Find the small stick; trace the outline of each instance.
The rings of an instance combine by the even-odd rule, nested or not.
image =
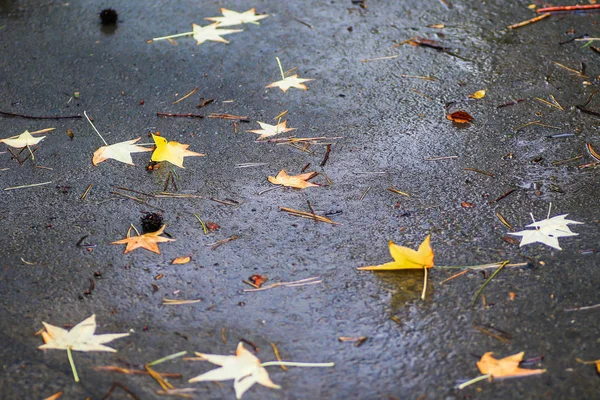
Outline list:
[[[363,193],[360,198],[359,200],[361,201],[364,200],[364,199],[369,191],[370,191],[371,187],[370,185]]]
[[[535,99],[545,104],[558,109],[562,111],[564,111],[564,108],[559,104],[555,104],[547,101],[538,97],[535,98]]]
[[[593,309],[600,308],[600,304],[596,304],[596,305],[581,307],[566,309],[564,309],[564,311],[569,312],[576,311]]]
[[[319,215],[308,213],[302,211],[296,210],[289,208],[280,206],[280,210],[288,213],[291,215],[305,218],[314,219],[319,220],[317,221],[328,223],[334,225],[342,225],[327,218]]]
[[[278,282],[273,284],[267,285],[257,289],[244,289],[243,292],[254,292],[266,290],[281,286],[284,287],[295,287],[308,285],[321,283],[320,277],[311,277],[295,281],[287,282]]]
[[[84,115],[87,120],[90,124],[94,130],[98,135],[101,139],[105,145],[106,146],[108,146],[108,144],[96,128],[95,126],[90,119],[87,114],[86,111],[84,111]]]
[[[514,229],[513,228],[499,212],[496,212],[495,214],[496,216],[500,221],[502,223],[510,229]]]
[[[506,344],[510,344],[511,340],[499,335],[492,332],[480,326],[474,324],[474,328],[483,333],[501,341],[502,342]]]
[[[203,101],[195,107],[197,108],[201,108],[206,106],[214,102],[214,98],[212,98]]]
[[[498,202],[514,192],[518,190],[519,189],[514,188],[506,192],[494,200],[493,200],[488,204],[493,204]]]
[[[492,279],[510,262],[508,260],[503,262],[499,268],[494,271],[494,272],[484,283],[478,290],[473,297],[471,306],[474,306],[477,299],[483,290]]]
[[[454,279],[463,275],[472,270],[470,269],[466,269],[440,282],[440,286],[441,285],[444,283]]]
[[[221,330],[221,337],[224,344],[227,344],[227,341],[226,330],[224,326]]]
[[[278,120],[282,118],[283,116],[287,115],[289,110],[286,110],[280,113],[280,114],[273,118],[274,120]]]
[[[456,156],[440,156],[438,157],[434,157],[424,158],[424,161],[434,161],[450,159],[457,159],[460,157]]]
[[[58,116],[32,116],[15,113],[6,112],[0,111],[0,115],[8,117],[18,117],[26,119],[78,119],[82,118],[81,115]]]
[[[310,28],[311,29],[313,29],[313,26],[303,21],[293,17],[294,20]]]
[[[51,181],[46,182],[38,183],[34,184],[24,185],[12,187],[8,187],[3,189],[5,191],[14,190],[18,189],[34,187],[50,184],[53,182]]]
[[[132,369],[128,369],[115,366],[107,365],[109,366],[99,366],[93,367],[94,370],[99,371],[105,371],[121,373],[129,375],[150,375],[147,371]],[[182,374],[172,373],[159,373],[162,377],[177,378],[182,378]]]
[[[508,26],[507,29],[510,30],[522,27],[539,21],[550,16],[552,14],[550,13],[546,13],[544,14],[543,14],[525,21]]]
[[[108,399],[114,390],[118,387],[120,388],[128,394],[135,400],[140,400],[140,398],[136,395],[129,389],[122,384],[118,382],[113,382],[112,386],[110,388],[103,398],[101,399],[104,400]]]
[[[589,77],[582,74],[581,72],[571,68],[567,67],[564,65],[553,61],[554,64],[562,68],[567,70],[580,77],[585,78],[589,78]]]
[[[317,216],[315,213],[313,208],[309,200],[307,200],[307,204],[310,211],[315,221],[315,223],[318,223]]]
[[[199,87],[196,87],[190,92],[184,96],[174,102],[173,101],[173,105],[178,103],[188,98],[192,95],[198,91]]]
[[[170,39],[187,36],[189,36],[193,35],[194,32],[184,32],[186,33],[182,33],[171,35],[160,37],[154,38],[150,40],[152,41],[156,41]]]
[[[91,184],[90,183],[80,198],[80,200],[85,200],[85,199],[91,190],[93,185]]]
[[[584,113],[600,117],[600,112],[593,111],[586,108],[580,105],[576,105],[576,108],[580,111]]]
[[[365,59],[359,61],[361,62],[370,62],[380,60],[394,59],[400,56],[398,55],[395,55],[391,56],[383,56],[369,59]]]
[[[207,235],[208,235],[208,230],[206,224],[202,221],[198,215],[194,213],[193,215],[195,216],[200,223],[203,229],[204,234]]]
[[[465,171],[470,171],[478,173],[492,177],[494,177],[494,175],[495,174],[484,171],[473,168],[464,168]]]
[[[564,6],[558,6],[541,8],[537,10],[537,13],[550,13],[554,12],[575,11],[587,11],[596,10],[600,9],[600,5],[596,4],[592,4],[590,5],[586,5]]]
[[[250,122],[249,118],[246,116],[238,116],[229,114],[209,113],[208,118],[224,119],[231,120],[238,120],[242,122]]]
[[[406,78],[415,78],[430,81],[437,81],[438,79],[434,77],[424,76],[409,75],[405,74],[401,74],[400,76]]]
[[[573,161],[583,158],[583,155],[579,155],[572,158],[563,160],[555,161],[551,163],[554,166],[562,165],[563,164]]]
[[[600,154],[597,153],[593,148],[591,144],[592,143],[587,143],[586,146],[590,154],[596,161],[600,161]]]
[[[281,358],[279,354],[278,348],[277,348],[275,344],[276,343],[270,342],[270,344],[274,352],[276,359],[280,362],[282,362]],[[284,364],[280,365],[283,371],[287,371],[287,368]]]
[[[240,237],[236,235],[233,235],[228,238],[224,239],[223,239],[217,242],[210,244],[204,245],[207,246],[207,247],[212,245],[211,250],[215,250],[216,249],[222,245],[232,241],[240,238]]]
[[[171,117],[190,118],[197,118],[201,119],[206,117],[204,115],[187,113],[189,114],[175,114],[171,113],[157,112],[157,116],[167,117]]]
[[[331,150],[331,144],[327,144],[327,146],[325,154],[323,159],[321,163],[320,164],[321,167],[324,167],[327,162],[328,161]]]
[[[410,197],[410,195],[409,194],[398,190],[392,187],[388,187],[387,190],[392,192],[406,197]]]

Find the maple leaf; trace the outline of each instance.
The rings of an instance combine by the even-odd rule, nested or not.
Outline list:
[[[287,128],[287,119],[286,121],[281,122],[276,125],[272,125],[258,121],[257,122],[261,128],[260,130],[247,130],[247,132],[255,133],[261,135],[258,139],[259,141],[268,137],[274,136],[280,133],[284,133],[297,129],[295,128]]]
[[[319,186],[319,185],[306,181],[311,178],[315,174],[313,172],[301,174],[293,176],[288,175],[285,170],[281,170],[276,177],[270,176],[268,178],[269,182],[274,183],[272,184],[280,185],[302,189],[313,186]]]
[[[96,325],[95,314],[74,326],[69,332],[65,329],[42,322],[46,330],[41,334],[45,344],[37,347],[42,350],[51,349],[66,350],[72,370],[75,382],[79,382],[79,379],[72,356],[71,351],[79,351],[86,352],[93,351],[116,352],[113,348],[103,345],[119,338],[126,337],[130,333],[114,334],[107,334],[95,335]]]
[[[496,359],[492,356],[493,352],[486,352],[477,363],[477,366],[482,374],[486,375],[489,374],[491,378],[498,379],[502,378],[521,377],[539,374],[546,372],[546,369],[533,369],[535,370],[519,368],[519,365],[523,358],[525,352],[523,352],[500,359]]]
[[[20,135],[9,137],[10,138],[1,139],[0,142],[7,144],[9,146],[17,148],[22,148],[35,145],[45,138],[47,136],[36,137],[32,136],[30,132],[27,130]]]
[[[131,157],[131,153],[152,151],[152,149],[133,144],[141,139],[141,137],[139,138],[110,145],[103,146],[94,152],[92,162],[94,166],[108,159],[113,159],[130,165],[134,165]]]
[[[559,244],[558,238],[563,237],[577,236],[578,234],[571,231],[567,224],[584,224],[581,222],[565,219],[568,214],[564,214],[532,223],[526,226],[537,228],[511,233],[510,231],[508,234],[521,237],[520,247],[533,243],[539,242],[555,249],[562,250]]]
[[[241,13],[223,8],[219,9],[224,17],[210,17],[204,19],[210,21],[217,22],[221,27],[238,25],[246,23],[261,24],[257,21],[268,17],[268,15],[256,15],[256,10],[253,8],[245,12]]]
[[[359,270],[379,270],[416,269],[423,269],[432,268],[434,264],[434,254],[430,245],[430,235],[428,235],[420,245],[417,251],[406,247],[397,245],[390,241],[389,242],[389,250],[394,261],[375,266],[367,266],[356,268]]]
[[[311,81],[315,79],[310,79],[298,78],[298,74],[294,74],[283,79],[279,81],[274,82],[266,86],[266,88],[279,87],[285,93],[289,88],[293,87],[304,90],[308,90],[307,86],[302,83],[304,82]]]
[[[126,248],[123,254],[127,253],[138,248],[143,248],[158,254],[160,254],[160,250],[158,247],[158,243],[174,241],[174,239],[158,236],[162,234],[166,226],[167,225],[163,225],[158,231],[154,232],[147,233],[140,235],[131,237],[128,232],[127,238],[116,241],[110,244],[127,244]]]
[[[242,395],[256,383],[272,388],[278,389],[281,387],[272,382],[265,368],[261,365],[261,361],[249,351],[244,348],[243,343],[240,342],[237,347],[235,356],[218,355],[199,353],[195,354],[203,359],[221,367],[210,371],[190,379],[188,382],[218,381],[234,379],[234,388],[237,399],[241,399]]]
[[[226,43],[230,42],[220,36],[243,31],[242,29],[217,29],[220,23],[214,23],[203,27],[196,24],[192,24],[193,31],[192,34],[198,45],[202,44],[206,41],[212,41]]]
[[[187,144],[181,144],[175,141],[168,141],[163,137],[152,134],[156,147],[151,157],[152,161],[160,162],[161,161],[167,161],[183,169],[183,158],[187,156],[204,156],[205,154],[194,152],[186,149],[190,146]]]
[[[486,94],[486,90],[484,89],[485,90],[481,90],[474,92],[475,93],[469,95],[468,97],[474,99],[482,99]]]

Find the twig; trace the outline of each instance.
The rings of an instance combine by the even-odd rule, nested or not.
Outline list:
[[[149,375],[148,371],[133,369],[128,369],[110,365],[108,366],[99,366],[93,367],[94,370],[99,371],[105,371],[121,373],[129,375]],[[162,377],[173,378],[182,378],[182,374],[172,373],[159,373]]]
[[[211,250],[214,250],[226,243],[239,239],[240,237],[236,235],[233,235],[228,238],[224,239],[223,239],[214,243],[204,245],[208,247],[212,245]]]
[[[328,161],[331,150],[331,144],[327,144],[326,151],[323,159],[321,163],[320,162],[320,167],[324,167],[327,162]]]
[[[228,114],[211,113],[206,117],[211,118],[221,119],[234,120],[238,120],[242,122],[250,122],[249,118],[246,116],[239,116]]]
[[[361,201],[364,200],[364,199],[369,191],[370,191],[371,187],[370,185],[362,194],[359,200]]]
[[[175,114],[171,113],[157,112],[157,116],[166,117],[171,117],[190,118],[197,118],[201,119],[206,117],[204,115],[187,113],[189,114]]]
[[[257,289],[244,289],[243,292],[254,292],[268,290],[279,286],[286,287],[295,287],[308,285],[321,283],[320,277],[311,277],[295,281],[287,282],[280,282],[267,285]]]
[[[568,312],[586,310],[600,308],[600,304],[594,304],[596,305],[580,307],[567,309],[564,309],[564,311]]]
[[[293,17],[294,20],[310,28],[311,29],[313,29],[313,26],[303,21]]]
[[[93,185],[91,184],[90,183],[80,198],[80,200],[85,200],[85,199],[91,190]]]
[[[396,55],[392,55],[394,56],[383,56],[369,59],[365,59],[359,61],[361,62],[370,62],[379,60],[394,59],[400,56]]]
[[[554,64],[560,67],[573,73],[573,74],[583,78],[590,78],[587,76],[582,74],[581,72],[574,69],[568,67],[562,64],[553,61]]]
[[[518,190],[519,189],[514,188],[506,192],[494,200],[491,201],[487,204],[493,204],[498,202],[514,192]]]
[[[508,30],[519,28],[539,21],[550,16],[551,15],[550,13],[546,13],[541,15],[519,23],[516,23],[507,27]]]
[[[135,400],[140,400],[140,398],[134,393],[129,389],[122,384],[118,382],[113,382],[112,386],[110,388],[103,398],[101,399],[104,400],[108,399],[114,390],[118,387],[120,388],[133,398]]]
[[[280,206],[280,210],[286,212],[291,215],[316,220],[334,225],[341,225],[341,224],[333,221],[328,218],[318,215],[301,211],[285,207]]]
[[[398,190],[392,187],[388,187],[387,190],[392,192],[406,197],[410,197],[410,195],[409,194]]]
[[[592,4],[590,5],[586,5],[564,6],[559,6],[540,8],[537,11],[537,13],[551,13],[555,12],[574,11],[589,11],[596,10],[600,9],[600,5],[596,4]]]
[[[507,338],[500,335],[494,333],[488,330],[483,327],[476,325],[473,327],[482,333],[483,333],[501,341],[502,342],[506,344],[510,344],[511,340]]]
[[[15,113],[6,112],[0,111],[0,115],[2,116],[9,117],[18,117],[26,119],[79,119],[83,117],[80,115],[58,116],[32,116]]]
[[[34,184],[24,185],[12,187],[8,187],[3,189],[5,191],[14,190],[18,189],[34,187],[50,184],[53,182],[51,181],[46,182],[38,183]]]
[[[276,357],[277,361],[282,362],[277,346],[272,342],[270,342],[270,344]],[[287,368],[284,364],[280,365],[283,371],[287,371]]]
[[[465,171],[470,171],[485,175],[487,176],[494,177],[494,175],[495,174],[484,171],[473,168],[464,168]]]
[[[438,79],[434,77],[424,76],[409,75],[405,74],[401,74],[400,76],[406,78],[415,78],[430,81],[437,81]]]
[[[208,234],[208,230],[206,224],[202,221],[198,215],[194,213],[193,215],[195,216],[200,223],[203,229],[204,234],[206,235]]]
[[[84,112],[84,115],[87,120],[90,124],[94,130],[98,135],[106,146],[108,146],[108,144],[96,128],[95,126],[90,119],[87,114],[85,110]]]
[[[438,157],[432,157],[424,158],[424,161],[434,161],[450,159],[457,159],[460,157],[456,156],[440,156]]]
[[[174,102],[173,101],[173,105],[178,103],[188,98],[196,92],[198,91],[199,87],[197,87],[190,92],[184,96]]]
[[[478,290],[473,297],[472,302],[472,307],[475,303],[475,302],[483,290],[492,279],[510,262],[508,260],[503,262],[501,266],[490,276]]]

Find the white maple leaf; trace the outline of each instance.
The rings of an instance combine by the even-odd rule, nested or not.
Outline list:
[[[255,133],[261,135],[258,140],[266,139],[265,138],[277,135],[277,134],[282,133],[288,132],[297,129],[295,128],[287,128],[287,120],[284,121],[279,123],[275,125],[272,125],[258,121],[257,122],[261,128],[260,130],[246,130],[249,132]]]
[[[9,146],[17,148],[22,148],[35,145],[45,138],[45,136],[37,137],[32,136],[30,132],[27,130],[19,135],[14,136],[0,140],[0,142],[7,144]]]
[[[205,18],[205,20],[213,21],[214,22],[218,22],[221,27],[238,25],[246,23],[259,24],[257,21],[268,17],[268,15],[256,15],[256,10],[253,8],[245,12],[241,13],[223,8],[221,8],[221,12],[224,17],[213,17]]]
[[[298,74],[294,74],[285,78],[282,80],[274,82],[266,86],[266,88],[278,87],[284,92],[285,92],[292,87],[304,90],[308,90],[307,86],[302,83],[305,82],[315,80],[313,79],[298,78]]]
[[[559,243],[558,238],[563,237],[577,236],[578,234],[571,231],[567,224],[582,224],[584,223],[566,219],[567,214],[564,214],[532,223],[526,226],[536,228],[512,233],[509,232],[508,234],[521,237],[520,247],[529,244],[538,242],[559,250],[562,250]]]
[[[265,368],[261,366],[260,360],[250,352],[244,348],[243,343],[240,342],[237,347],[235,356],[231,356],[196,353],[196,355],[207,361],[222,367],[209,371],[196,377],[190,379],[189,382],[214,381],[218,381],[234,379],[234,388],[237,399],[241,399],[242,395],[252,386],[256,383],[272,388],[278,389],[281,387],[272,382]]]
[[[92,162],[94,166],[108,159],[113,159],[130,165],[134,165],[132,160],[131,153],[152,151],[153,149],[134,144],[142,138],[140,136],[139,138],[110,145],[103,146],[94,152]]]
[[[212,41],[226,43],[230,42],[220,36],[224,35],[244,31],[241,29],[217,29],[220,23],[214,23],[203,27],[196,24],[192,24],[193,30],[192,34],[198,45],[202,44],[206,41]]]

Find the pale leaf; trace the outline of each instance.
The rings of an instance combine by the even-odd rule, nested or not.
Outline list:
[[[564,214],[532,223],[526,227],[536,228],[512,233],[509,232],[510,235],[521,236],[520,247],[533,243],[539,242],[555,249],[562,250],[559,244],[558,238],[563,237],[577,236],[578,234],[571,231],[567,224],[584,224],[581,222],[565,219],[568,214]]]
[[[193,32],[192,34],[198,45],[202,44],[206,41],[212,41],[226,43],[230,42],[220,36],[238,32],[244,31],[240,29],[217,29],[219,25],[218,23],[214,23],[203,27],[196,24],[192,24]]]
[[[152,149],[133,144],[142,139],[140,138],[116,143],[111,145],[103,146],[94,152],[92,162],[94,166],[108,159],[113,159],[130,165],[134,165],[132,160],[131,153],[152,151]]]
[[[280,133],[284,133],[295,130],[297,128],[287,128],[287,119],[286,121],[281,122],[276,125],[272,125],[258,121],[257,121],[261,128],[260,130],[247,130],[247,132],[255,133],[260,135],[258,139],[259,141],[268,137],[274,136]]]
[[[45,138],[45,136],[37,137],[32,136],[28,130],[19,135],[3,139],[0,140],[0,142],[4,143],[9,146],[17,148],[23,148],[27,146],[31,146],[35,145]]]
[[[245,12],[241,13],[223,8],[221,8],[221,12],[224,17],[210,17],[204,19],[210,21],[217,22],[219,27],[233,26],[248,23],[259,24],[259,20],[266,18],[269,15],[256,15],[256,10],[253,8]]]
[[[278,87],[284,92],[285,92],[292,87],[304,90],[308,89],[306,85],[302,84],[304,82],[315,80],[313,79],[298,78],[298,74],[294,74],[282,80],[274,82],[266,86],[266,88]]]

